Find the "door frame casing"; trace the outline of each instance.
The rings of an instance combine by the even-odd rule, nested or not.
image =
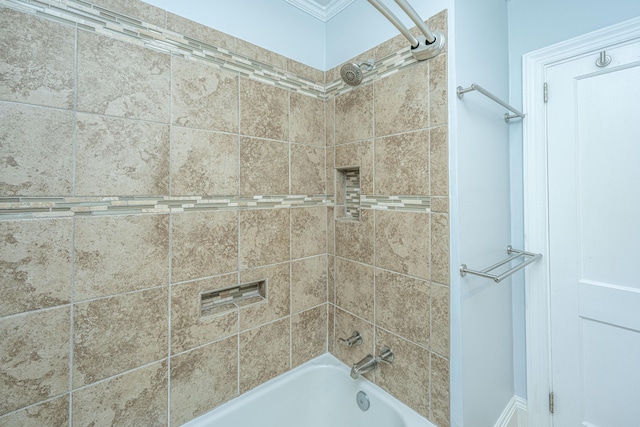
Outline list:
[[[547,154],[547,123],[543,89],[548,67],[584,56],[598,53],[608,46],[640,37],[640,16],[590,33],[528,53],[523,56],[523,106],[527,116],[523,123],[524,223],[525,246],[528,251],[543,254],[536,268],[525,269],[525,300],[527,383],[528,426],[551,426],[553,420],[549,410],[549,394],[552,389],[551,353],[549,239]],[[551,98],[554,88],[549,88]]]

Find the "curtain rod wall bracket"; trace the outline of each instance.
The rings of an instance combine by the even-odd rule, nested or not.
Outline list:
[[[445,37],[443,33],[439,32],[435,32],[434,35],[435,39],[433,43],[429,44],[424,36],[418,36],[419,45],[415,48],[411,48],[411,52],[414,58],[419,61],[427,60],[432,58],[436,56],[441,52],[444,47],[445,43]]]

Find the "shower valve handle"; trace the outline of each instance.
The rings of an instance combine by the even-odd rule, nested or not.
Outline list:
[[[346,339],[342,338],[339,338],[339,343],[347,347],[356,346],[357,346],[361,345],[363,341],[361,336],[358,331],[353,331],[352,336]]]

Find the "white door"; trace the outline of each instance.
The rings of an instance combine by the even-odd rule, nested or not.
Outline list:
[[[547,68],[548,97],[547,108],[550,311],[551,349],[551,384],[554,395],[553,425],[557,427],[640,427],[640,39],[634,41],[605,48],[612,63],[602,67],[595,65],[600,52],[594,52]]]

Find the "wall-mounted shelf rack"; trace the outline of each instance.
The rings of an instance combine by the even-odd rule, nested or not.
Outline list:
[[[510,246],[507,246],[507,253],[509,257],[480,271],[478,271],[467,268],[466,264],[462,264],[460,267],[460,274],[463,278],[467,273],[491,279],[498,283],[523,268],[541,258],[543,254],[537,254],[514,249]],[[516,266],[504,272],[499,275],[491,274],[491,271],[520,257],[524,257],[524,261]]]
[[[463,99],[464,93],[472,91],[477,91],[481,93],[495,102],[506,108],[515,114],[505,113],[504,118],[507,123],[513,118],[525,118],[525,114],[521,112],[505,102],[500,99],[476,83],[472,83],[470,87],[466,88],[462,88],[462,86],[457,86],[457,95],[459,99]]]

